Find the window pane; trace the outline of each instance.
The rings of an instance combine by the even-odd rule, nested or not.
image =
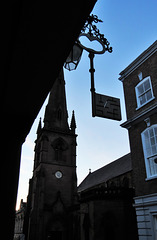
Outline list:
[[[148,157],[152,155],[151,150],[151,148],[147,148],[146,151],[147,157]]]
[[[157,175],[157,165],[154,161],[154,157],[150,158],[148,160],[149,167],[149,171],[151,176],[156,175]]]
[[[148,77],[144,79],[137,85],[136,90],[137,103],[138,107],[139,107],[145,104],[150,101],[153,97],[153,92],[151,88],[151,81],[150,77]]]
[[[145,139],[145,142],[146,148],[150,148],[150,144],[149,139]]]
[[[155,145],[155,138],[153,137],[151,138],[150,139],[151,145]]]
[[[144,93],[144,88],[142,83],[138,88],[138,95],[140,95]]]
[[[143,142],[145,158],[148,164],[146,165],[147,169],[148,177],[151,176],[156,176],[157,174],[157,165],[155,161],[154,160],[156,159],[157,155],[157,127],[153,127],[153,126],[149,128],[144,132],[144,138],[141,139],[145,141]]]
[[[153,129],[150,129],[149,131],[150,137],[153,137],[154,135]]]
[[[147,157],[151,155],[151,149],[149,137],[148,131],[147,130],[144,134],[145,144]]]
[[[146,101],[146,97],[147,96],[143,95],[139,97],[140,101],[140,105],[143,105]]]
[[[152,93],[150,89],[146,94],[146,97],[147,101],[151,99],[152,97]]]
[[[154,156],[157,152],[157,148],[154,144],[154,146],[152,146],[152,153]]]
[[[144,82],[144,89],[146,92],[149,88],[150,90],[150,85],[149,78],[148,80]]]

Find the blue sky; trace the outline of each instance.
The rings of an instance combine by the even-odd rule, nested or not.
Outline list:
[[[72,110],[75,110],[78,137],[77,140],[78,145],[77,150],[77,166],[78,184],[85,178],[89,171],[89,167],[93,171],[124,155],[130,151],[127,130],[120,127],[120,124],[126,120],[125,107],[122,84],[118,79],[120,72],[126,67],[139,55],[153,43],[157,38],[157,0],[118,0],[98,0],[93,11],[103,22],[96,25],[108,40],[113,48],[113,52],[95,56],[94,60],[95,70],[95,84],[96,92],[99,93],[120,98],[121,102],[122,120],[121,122],[96,117],[92,119],[91,110],[90,79],[89,70],[89,62],[88,53],[84,51],[77,70],[70,72],[64,70],[66,85],[67,104],[70,123]],[[32,176],[34,153],[34,142],[36,138],[36,131],[40,116],[44,118],[44,112],[47,101],[46,100],[24,144],[22,149],[20,177],[19,186],[17,208],[22,197],[25,201],[28,191],[28,184],[29,180]]]

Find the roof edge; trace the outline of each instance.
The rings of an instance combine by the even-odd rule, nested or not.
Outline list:
[[[122,71],[119,73],[120,77],[118,79],[123,82],[127,76],[128,76],[138,67],[144,62],[152,55],[157,51],[157,40],[143,52],[130,64]]]
[[[116,159],[113,161],[100,168],[96,170],[91,173],[88,174],[78,186],[77,188],[78,192],[81,192],[94,187],[95,186],[97,186],[103,183],[104,183],[104,181],[100,181],[97,183],[93,185],[91,185],[87,187],[86,184],[83,188],[82,186],[86,183],[86,181],[90,175],[96,174],[95,173],[100,171],[102,169],[110,165],[114,165],[117,161],[119,161],[125,157],[131,156],[131,153],[130,152],[128,153],[117,159]],[[123,175],[125,173],[120,173],[122,174],[115,175],[113,178]],[[129,169],[131,170],[126,171],[126,173],[132,171],[132,169]]]

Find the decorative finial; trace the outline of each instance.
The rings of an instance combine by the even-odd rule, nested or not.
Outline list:
[[[42,127],[41,120],[41,116],[40,118],[37,130],[36,134],[39,134],[41,131]]]
[[[75,114],[73,109],[72,115],[71,122],[70,126],[71,130],[75,132],[76,127]]]

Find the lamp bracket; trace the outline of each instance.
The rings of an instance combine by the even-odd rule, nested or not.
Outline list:
[[[105,45],[103,43],[100,39],[95,36],[91,35],[88,33],[81,33],[79,36],[77,44],[81,45],[79,46],[81,47],[85,50],[90,53],[98,54],[102,54],[105,53],[106,49]],[[81,37],[84,36],[88,38],[91,42],[96,40],[96,41],[100,43],[102,47],[102,48],[103,49],[98,51],[91,48],[89,48],[85,46],[81,43],[80,37]]]
[[[111,53],[112,51],[112,47],[109,46],[110,44],[106,38],[105,39],[104,34],[101,34],[100,31],[93,23],[94,21],[94,23],[103,22],[102,20],[98,19],[98,17],[97,16],[92,14],[93,15],[90,15],[87,19],[85,24],[82,30],[82,33],[85,33],[87,29],[88,32],[86,33],[92,37],[96,37],[94,38],[96,39],[104,45],[105,49],[105,51],[107,51]]]

